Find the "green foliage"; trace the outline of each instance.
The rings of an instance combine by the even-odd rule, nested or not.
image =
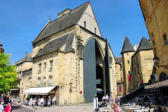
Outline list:
[[[10,65],[10,62],[9,55],[4,54],[6,53],[1,53],[0,56],[0,93],[4,93],[11,89],[12,88],[16,87],[18,82],[18,79],[16,70],[16,66]]]

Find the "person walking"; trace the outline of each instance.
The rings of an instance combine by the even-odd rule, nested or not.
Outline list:
[[[52,100],[52,104],[55,105],[56,105],[56,96],[54,96],[54,98]]]
[[[3,112],[4,108],[2,102],[0,102],[0,112]]]
[[[11,102],[9,102],[5,109],[5,112],[12,112],[12,106]]]

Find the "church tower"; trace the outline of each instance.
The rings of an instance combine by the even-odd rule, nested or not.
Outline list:
[[[123,45],[121,53],[122,57],[123,69],[124,85],[124,95],[128,94],[129,90],[128,92],[129,84],[129,83],[131,79],[130,68],[131,70],[131,58],[133,55],[135,51],[132,46],[128,38],[129,37],[126,37]]]

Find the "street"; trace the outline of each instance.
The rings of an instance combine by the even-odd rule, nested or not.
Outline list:
[[[13,103],[13,112],[36,112],[31,109],[27,108],[26,107],[16,103]]]

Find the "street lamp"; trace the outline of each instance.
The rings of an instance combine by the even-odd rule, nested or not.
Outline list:
[[[156,55],[153,59],[156,66],[158,67],[162,67],[166,69],[168,69],[168,65],[160,65],[160,60]]]

